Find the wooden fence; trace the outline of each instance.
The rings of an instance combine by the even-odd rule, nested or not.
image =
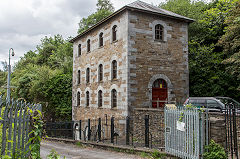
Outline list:
[[[29,148],[30,144],[28,143],[29,139],[29,132],[31,131],[30,124],[30,115],[27,110],[29,109],[36,110],[41,110],[41,105],[39,104],[32,104],[21,101],[15,100],[11,100],[10,104],[6,102],[1,95],[0,97],[0,146],[1,158],[6,155],[10,156],[13,158],[26,158],[30,155]]]

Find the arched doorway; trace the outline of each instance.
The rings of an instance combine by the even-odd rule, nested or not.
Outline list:
[[[166,101],[168,97],[168,95],[167,84],[165,80],[161,79],[156,79],[158,80],[155,80],[152,86],[152,106],[153,108],[164,107],[165,102],[163,101]]]

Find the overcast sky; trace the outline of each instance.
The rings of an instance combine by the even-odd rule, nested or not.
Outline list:
[[[0,61],[8,61],[8,53],[10,48],[13,48],[15,52],[15,56],[10,59],[12,64],[15,62],[29,50],[35,50],[36,46],[40,43],[40,39],[46,36],[52,36],[57,34],[61,34],[65,39],[70,36],[74,37],[77,35],[78,23],[82,17],[86,17],[92,13],[96,11],[96,6],[97,0],[0,0]],[[111,0],[116,11],[125,5],[136,0]],[[141,0],[151,4],[157,5],[164,0]],[[0,64],[0,69],[2,67]]]

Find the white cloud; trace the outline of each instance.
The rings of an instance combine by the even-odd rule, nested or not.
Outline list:
[[[32,0],[0,0],[0,61],[8,61],[8,52],[10,48],[14,48],[16,56],[12,58],[12,61],[15,62],[28,51],[36,49],[36,45],[40,43],[40,39],[45,37],[46,35],[51,36],[58,34],[62,34],[64,38],[71,36],[76,36],[77,31],[79,22],[82,17],[86,17],[92,13],[96,11],[96,6],[97,0]],[[119,9],[125,5],[135,1],[136,0],[111,0],[116,10]],[[143,1],[157,5],[162,1],[159,0],[143,0]]]

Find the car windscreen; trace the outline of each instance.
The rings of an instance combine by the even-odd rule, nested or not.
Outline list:
[[[195,106],[200,106],[201,107],[206,106],[205,100],[203,99],[190,99],[188,103],[190,103]]]

